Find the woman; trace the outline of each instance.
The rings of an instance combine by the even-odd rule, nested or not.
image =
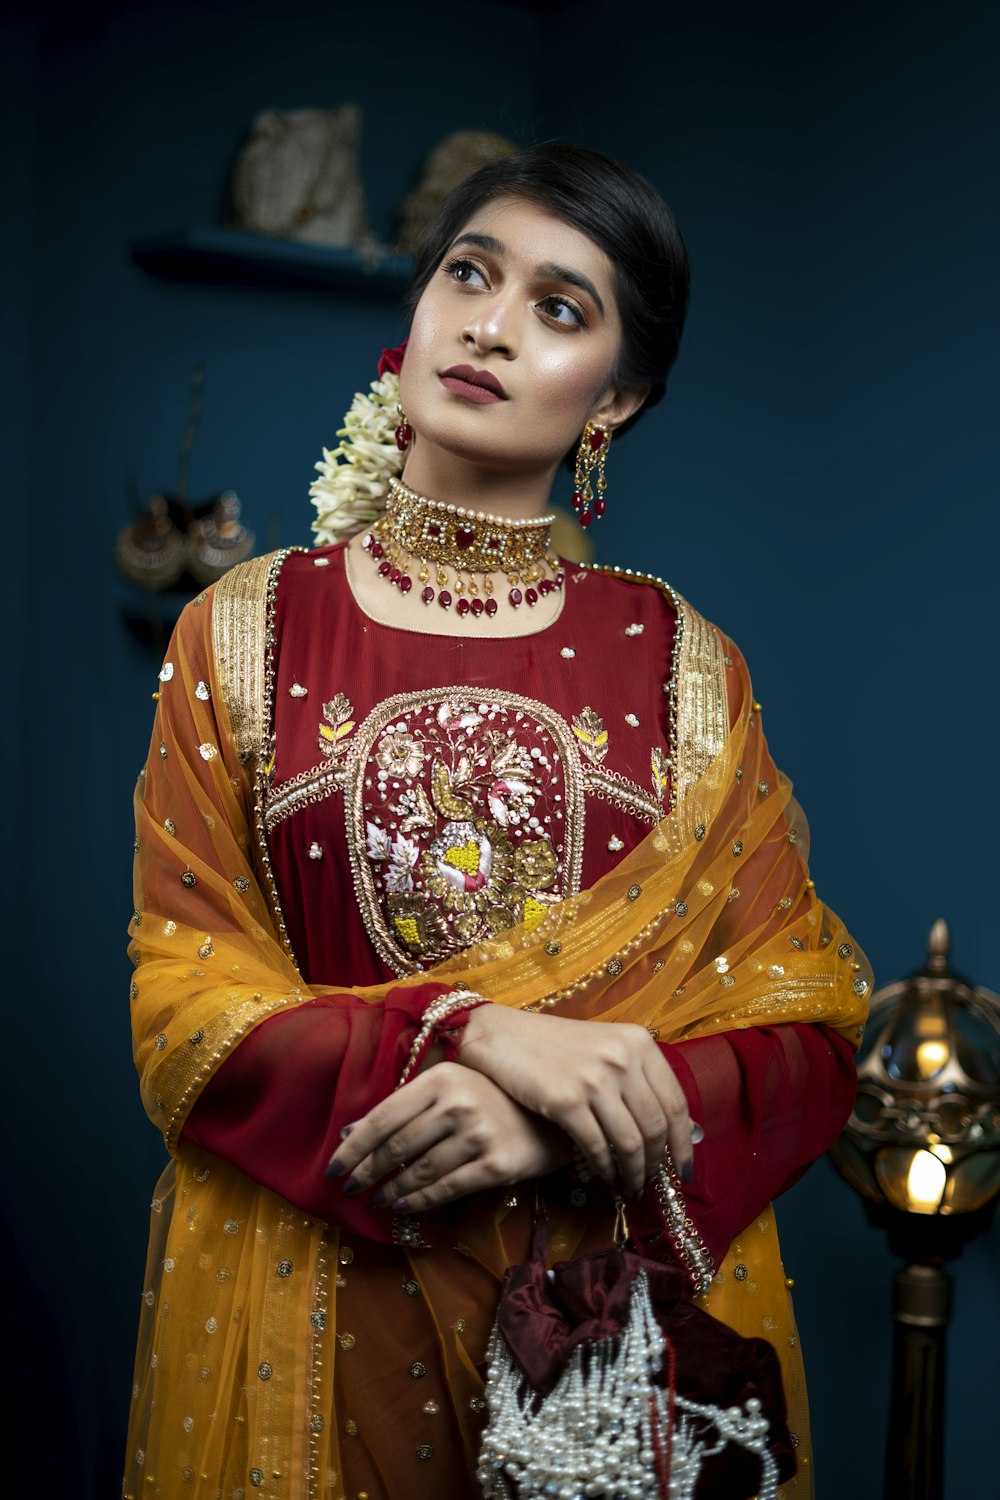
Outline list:
[[[608,444],[660,398],[680,339],[687,297],[687,256],[668,209],[644,181],[601,155],[552,145],[483,169],[449,200],[419,263],[395,421],[403,481],[385,473],[387,375],[330,482],[375,491],[374,524],[311,554],[281,554],[239,567],[186,610],[162,666],[151,754],[139,790],[133,1005],[143,1097],[175,1157],[155,1198],[125,1495],[469,1497],[485,1420],[483,1361],[505,1269],[529,1259],[534,1221],[546,1215],[552,1259],[609,1246],[619,1194],[639,1249],[681,1262],[703,1305],[743,1333],[767,1337],[781,1356],[800,1470],[782,1493],[811,1494],[801,1364],[768,1201],[825,1149],[849,1113],[868,970],[806,876],[804,823],[768,753],[745,666],[735,648],[665,584],[566,564],[551,554],[545,509],[564,456],[572,455],[580,520],[603,513]],[[683,1200],[660,1171],[665,1155],[686,1182]]]

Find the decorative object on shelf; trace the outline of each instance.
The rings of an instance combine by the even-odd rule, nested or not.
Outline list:
[[[252,556],[255,537],[240,521],[241,507],[237,493],[231,489],[200,503],[190,504],[178,495],[158,493],[151,496],[142,515],[119,534],[115,556],[122,575],[153,593],[173,588],[187,593],[217,581],[227,570]]]
[[[116,548],[116,559],[119,569],[125,577],[151,591],[159,591],[170,587],[178,581],[185,570],[187,558],[187,537],[171,515],[169,501],[165,495],[155,494],[148,499],[145,511],[134,523],[120,532]]]
[[[907,1263],[894,1280],[895,1345],[884,1500],[939,1500],[943,1493],[943,1414],[945,1334],[950,1313],[950,1279],[942,1266],[990,1224],[1000,1193],[1000,997],[959,977],[949,965],[950,939],[946,922],[938,919],[931,930],[924,969],[875,993],[865,1045],[858,1060],[859,1092],[852,1116],[830,1154],[838,1168],[862,1197],[871,1223],[887,1231],[891,1250]]]
[[[451,133],[433,149],[424,164],[418,185],[404,198],[399,211],[398,248],[404,253],[414,256],[418,253],[426,230],[451,192],[482,166],[516,154],[516,145],[500,135],[485,131],[464,130]]]
[[[188,570],[202,586],[213,583],[232,567],[247,560],[252,555],[255,537],[241,522],[241,505],[235,490],[227,489],[205,507],[193,507],[191,521],[188,528]]]
[[[259,234],[291,238],[329,246],[360,247],[369,241],[364,189],[357,160],[362,114],[356,105],[345,104],[336,109],[266,110],[257,116],[237,160],[232,177],[230,226]]]
[[[198,503],[189,500],[191,456],[201,414],[205,364],[198,360],[193,373],[189,416],[181,448],[177,493],[157,492],[150,497],[143,512],[117,536],[116,559],[121,575],[144,589],[143,612],[126,607],[126,622],[135,635],[159,648],[164,642],[165,630],[173,621],[164,619],[156,597],[170,591],[177,601],[174,616],[189,596],[220,578],[227,570],[252,556],[255,537],[241,522],[241,502],[232,488]]]

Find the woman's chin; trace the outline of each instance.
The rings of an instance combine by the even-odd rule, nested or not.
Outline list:
[[[457,434],[452,426],[445,430],[431,434],[417,432],[413,449],[414,457],[413,470],[432,474],[438,467],[454,468],[457,464],[477,469],[491,469],[508,474],[525,470],[525,455],[508,442],[498,441],[497,435],[485,432],[474,434]]]

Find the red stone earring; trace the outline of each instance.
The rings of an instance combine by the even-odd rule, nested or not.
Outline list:
[[[574,490],[571,503],[582,528],[589,527],[593,517],[602,518],[606,509],[606,481],[605,464],[611,440],[611,431],[588,421],[585,427],[577,450],[574,481]],[[597,471],[595,482],[592,487],[591,479],[595,466]]]
[[[394,435],[397,448],[401,453],[405,452],[413,437],[413,429],[407,420],[401,404],[397,401],[397,414],[398,420]]]

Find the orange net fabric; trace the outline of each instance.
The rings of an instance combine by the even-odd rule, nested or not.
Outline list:
[[[367,1487],[372,1498],[412,1493],[413,1455],[393,1452],[391,1415],[398,1390],[378,1360],[392,1339],[376,1284],[408,1278],[416,1289],[407,1316],[432,1329],[434,1366],[421,1374],[444,1392],[444,1424],[473,1467],[483,1409],[481,1365],[504,1268],[529,1254],[533,1205],[525,1195],[481,1195],[449,1211],[447,1250],[376,1252],[365,1296],[335,1226],[322,1224],[182,1138],[183,1122],[201,1088],[239,1040],[270,1014],[313,998],[287,951],[261,829],[258,790],[269,759],[266,732],[256,739],[231,691],[231,652],[250,658],[249,680],[267,697],[266,614],[258,609],[240,640],[213,633],[213,591],[186,610],[163,665],[149,761],[138,786],[132,1001],[136,1057],[144,1103],[174,1156],[154,1200],[125,1481],[126,1496],[343,1496]],[[517,929],[413,979],[458,982],[500,1003],[593,1020],[638,1022],[666,1041],[788,1021],[820,1021],[856,1041],[871,975],[838,919],[819,902],[806,870],[806,826],[768,752],[743,659],[682,603],[687,640],[707,642],[702,658],[680,653],[675,809],[598,885],[550,910],[534,930]],[[794,1428],[807,1455],[801,1367],[771,1212],[740,1235],[704,1301],[709,1310],[745,1334],[767,1333],[782,1355]],[[551,1253],[561,1258],[609,1241],[607,1205],[554,1222]],[[378,1459],[352,1460],[352,1443],[364,1426],[385,1432]],[[441,1500],[468,1496],[468,1476],[440,1477],[433,1479]],[[810,1494],[807,1466],[785,1489],[790,1497]],[[387,985],[352,992],[377,1005]],[[719,667],[714,709],[706,663]],[[713,754],[703,754],[714,722]]]

